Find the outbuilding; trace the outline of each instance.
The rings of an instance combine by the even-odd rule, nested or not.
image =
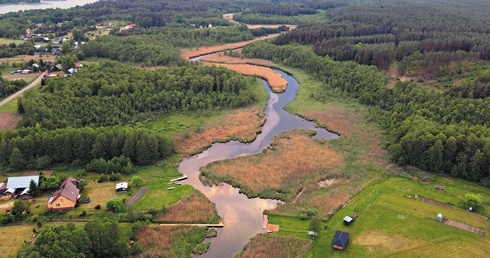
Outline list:
[[[345,249],[348,242],[349,236],[349,234],[350,233],[337,230],[334,237],[332,241],[332,247],[335,249],[339,250],[343,250]]]
[[[343,220],[344,221],[344,225],[348,226],[349,225],[354,221],[354,218],[349,216],[345,216]]]
[[[128,188],[128,183],[126,182],[121,182],[117,184],[116,187],[116,192],[126,192]]]

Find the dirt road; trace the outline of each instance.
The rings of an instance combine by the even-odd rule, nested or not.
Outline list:
[[[38,84],[41,80],[45,74],[47,72],[43,72],[43,73],[31,83],[22,89],[8,97],[1,101],[0,102],[0,106],[1,106],[14,99],[24,92],[28,90]]]

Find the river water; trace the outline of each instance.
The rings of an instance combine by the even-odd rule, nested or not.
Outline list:
[[[56,8],[60,8],[65,9],[77,6],[81,6],[87,4],[96,2],[99,0],[66,0],[64,1],[42,1],[38,4],[0,4],[0,14],[11,12],[15,12],[23,10],[40,9]]]
[[[227,143],[215,143],[204,152],[183,160],[179,165],[179,171],[189,177],[181,183],[189,184],[200,191],[215,204],[219,214],[223,219],[224,227],[218,230],[218,236],[208,240],[211,244],[209,250],[201,257],[221,257],[228,258],[241,251],[251,238],[257,234],[266,232],[262,227],[262,213],[264,209],[274,209],[279,201],[258,198],[250,199],[239,193],[239,190],[227,184],[216,186],[204,186],[199,179],[199,168],[213,161],[254,154],[261,152],[265,147],[269,146],[273,136],[285,131],[302,128],[315,130],[317,134],[313,138],[334,139],[337,135],[319,127],[315,124],[300,117],[286,112],[283,108],[286,104],[294,100],[299,84],[293,77],[279,70],[273,70],[281,75],[288,81],[288,86],[285,92],[278,94],[272,92],[267,83],[263,80],[263,84],[269,95],[268,103],[265,110],[266,120],[261,132],[252,143],[241,143],[233,140]]]

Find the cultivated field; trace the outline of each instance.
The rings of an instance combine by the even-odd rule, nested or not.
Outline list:
[[[260,195],[259,196],[279,198],[286,201],[290,201],[304,188],[318,187],[318,182],[323,180],[328,177],[338,176],[342,168],[342,162],[343,155],[329,148],[329,143],[320,143],[310,138],[310,132],[301,130],[297,130],[283,133],[274,137],[270,147],[259,154],[221,161],[211,163],[202,169],[203,173],[210,180],[215,183],[222,181],[238,186],[244,192],[252,196]]]
[[[22,116],[14,112],[0,112],[0,131],[5,130],[12,130],[16,128],[18,122],[21,120]]]

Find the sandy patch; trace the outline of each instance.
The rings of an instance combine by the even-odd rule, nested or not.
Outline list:
[[[200,47],[193,49],[185,49],[181,50],[182,58],[187,59],[194,57],[199,56],[206,54],[208,54],[220,52],[231,49],[236,49],[241,48],[247,45],[257,41],[260,41],[277,37],[280,34],[272,34],[265,36],[246,41],[234,43],[219,45],[212,46]]]
[[[17,114],[18,113],[10,112],[6,112],[4,113],[0,113],[0,131],[5,130],[12,130],[16,128],[18,123],[22,118],[22,116]]]
[[[417,242],[399,235],[389,235],[378,232],[367,232],[360,235],[354,239],[353,244],[367,246],[371,251],[375,246],[377,250],[377,248],[382,247],[389,250],[393,251],[412,246],[417,244]]]
[[[332,185],[338,182],[340,180],[336,179],[326,179],[328,180],[323,180],[318,182],[318,186],[321,188],[324,188]]]
[[[253,65],[243,64],[214,64],[212,65],[222,66],[240,73],[246,75],[258,76],[259,77],[265,79],[268,83],[272,91],[280,93],[285,91],[287,86],[287,81],[279,74],[273,71],[271,68],[267,67]]]
[[[200,60],[203,62],[219,63],[234,64],[248,64],[271,67],[275,65],[272,61],[261,59],[248,58],[238,57],[233,57],[225,55],[222,51],[217,53],[212,54],[204,56]],[[241,49],[237,49],[236,52],[241,53]]]
[[[9,208],[13,207],[14,203],[14,201],[11,201],[6,203],[0,204],[0,213],[4,211],[3,210],[9,209]]]

